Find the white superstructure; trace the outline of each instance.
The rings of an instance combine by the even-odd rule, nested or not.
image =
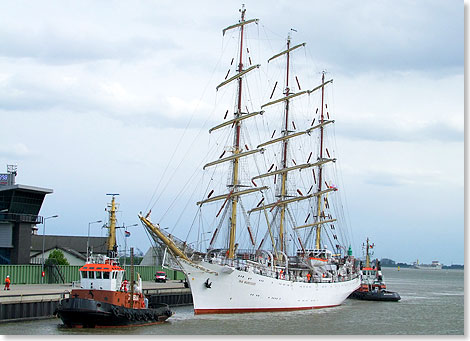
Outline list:
[[[419,264],[419,261],[417,261],[413,264],[413,268],[417,269],[434,270],[442,270],[442,264],[438,261],[432,261],[432,263],[430,264]]]

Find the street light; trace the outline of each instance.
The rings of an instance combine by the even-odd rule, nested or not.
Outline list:
[[[101,220],[97,220],[99,221],[90,222],[88,223],[88,227],[87,244],[87,260],[88,262],[89,252],[89,246],[90,230],[90,225],[96,223],[100,223],[103,221]]]
[[[44,227],[43,231],[43,235],[42,252],[42,265],[41,280],[41,284],[43,284],[44,280],[44,275],[43,277],[44,269],[44,265],[45,241],[46,222],[47,219],[53,218],[57,218],[58,216],[59,215],[55,215],[48,217],[44,218],[43,223]]]

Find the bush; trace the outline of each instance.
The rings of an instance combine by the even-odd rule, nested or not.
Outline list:
[[[66,258],[61,250],[55,249],[49,255],[48,259],[46,260],[46,264],[51,264],[51,263],[59,265],[70,265]]]

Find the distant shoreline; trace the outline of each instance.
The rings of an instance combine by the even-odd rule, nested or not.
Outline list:
[[[398,268],[396,267],[405,268],[413,268],[413,265],[404,263],[397,263],[399,264],[391,265],[386,265],[382,264],[381,266],[384,268]],[[442,270],[464,270],[464,265],[452,265],[448,266],[444,265],[442,266]],[[421,269],[417,269],[415,270],[419,270]]]

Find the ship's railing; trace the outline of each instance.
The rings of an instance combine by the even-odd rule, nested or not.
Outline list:
[[[336,269],[328,269],[325,271],[318,271],[312,275],[308,276],[306,274],[310,272],[310,268],[291,268],[286,270],[285,266],[269,266],[250,259],[240,259],[241,258],[230,259],[223,257],[220,253],[213,257],[205,257],[209,262],[232,267],[238,270],[254,273],[278,279],[290,281],[303,282],[325,283],[330,282],[340,282],[350,280],[358,276],[351,267],[350,271],[346,275],[341,275]],[[254,257],[246,257],[250,258]]]
[[[93,254],[87,257],[87,263],[109,264],[119,265],[119,258],[112,258],[108,257],[105,255],[97,254],[99,255],[93,255]]]

